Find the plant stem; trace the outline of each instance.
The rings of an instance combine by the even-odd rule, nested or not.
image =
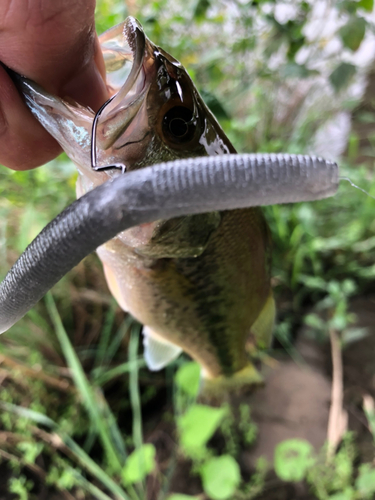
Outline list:
[[[335,452],[337,447],[341,440],[343,435],[347,428],[347,414],[343,408],[343,370],[341,350],[339,335],[335,329],[331,328],[329,333],[330,333],[333,373],[332,380],[331,403],[327,435],[328,446],[327,455],[328,458],[332,458]]]

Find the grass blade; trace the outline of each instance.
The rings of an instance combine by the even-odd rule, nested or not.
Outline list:
[[[102,414],[107,424],[110,434],[118,455],[120,458],[122,463],[124,464],[127,456],[126,446],[119,428],[117,422],[106,401],[103,394],[98,387],[96,390],[97,399],[102,405]]]
[[[119,348],[124,337],[127,333],[132,323],[135,321],[132,316],[128,315],[124,320],[115,335],[113,339],[108,348],[106,355],[106,361],[109,365]]]
[[[57,310],[51,293],[46,294],[46,305],[51,318],[64,355],[71,370],[73,379],[91,419],[96,427],[106,454],[108,464],[111,470],[117,473],[121,473],[123,464],[117,452],[117,448],[108,430],[108,424],[102,414],[103,400],[99,403],[92,388],[89,383],[77,355],[72,346],[69,338],[64,328]]]
[[[113,500],[113,499],[103,492],[97,487],[80,474],[76,469],[70,467],[69,471],[70,473],[75,479],[80,486],[94,497],[95,499],[100,500]]]
[[[142,447],[143,441],[141,405],[138,381],[138,376],[139,372],[137,359],[138,355],[138,350],[140,331],[140,325],[134,324],[132,327],[129,348],[130,380],[129,379],[130,398],[133,415],[133,439],[135,448],[138,449]]]
[[[99,344],[97,347],[95,360],[94,367],[102,366],[107,355],[108,348],[109,344],[111,331],[115,318],[115,314],[117,307],[117,303],[113,300],[112,300],[110,308],[106,314],[104,325],[101,332]]]
[[[130,362],[125,362],[107,371],[96,376],[95,381],[96,385],[102,386],[108,382],[112,379],[120,375],[130,372],[131,364]],[[138,370],[141,368],[147,366],[143,358],[138,358],[136,362],[137,362]]]

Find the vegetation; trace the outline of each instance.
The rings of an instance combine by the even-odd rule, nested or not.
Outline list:
[[[355,433],[343,433],[337,451],[326,447],[317,452],[306,440],[292,439],[280,443],[274,451],[274,463],[260,457],[249,476],[241,468],[241,453],[254,445],[258,433],[248,405],[214,408],[196,402],[200,369],[184,356],[162,373],[151,375],[145,368],[139,345],[140,325],[120,310],[107,290],[98,259],[92,255],[66,276],[37,307],[0,339],[0,479],[0,487],[22,500],[42,498],[46,491],[54,491],[63,499],[132,499],[184,500],[195,498],[219,500],[267,498],[270,481],[307,484],[313,498],[320,500],[361,500],[375,498],[374,444],[366,464],[360,455]],[[310,337],[324,345],[334,331],[343,350],[369,333],[357,327],[349,305],[353,297],[374,293],[375,259],[374,185],[372,181],[375,113],[372,95],[364,104],[355,89],[368,69],[358,55],[375,27],[372,22],[373,0],[349,0],[313,2],[187,0],[183,2],[99,0],[97,10],[98,32],[111,27],[130,14],[139,18],[150,38],[183,62],[209,105],[238,150],[301,153],[316,151],[331,155],[320,139],[341,116],[352,116],[356,125],[346,138],[344,133],[332,138],[329,147],[342,144],[342,174],[367,191],[368,195],[341,181],[337,197],[315,203],[267,207],[266,212],[274,240],[273,279],[279,310],[275,350],[284,350],[300,363],[302,358],[295,346],[296,328],[305,323]],[[0,278],[43,226],[74,199],[75,169],[64,155],[51,163],[28,173],[0,169]],[[173,493],[172,478],[182,463],[186,464],[184,486],[190,481],[186,477],[198,478],[199,496]],[[361,415],[375,438],[375,415],[370,399]],[[164,436],[160,443],[154,432]]]

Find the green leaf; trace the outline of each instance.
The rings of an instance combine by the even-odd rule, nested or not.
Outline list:
[[[363,9],[368,12],[372,12],[374,5],[374,0],[360,0],[358,3],[358,7]]]
[[[219,425],[226,412],[225,408],[214,408],[203,405],[192,405],[178,420],[178,426],[180,433],[180,443],[185,452],[190,453],[199,448],[203,447],[212,436]]]
[[[69,473],[75,484],[79,485],[85,490],[91,494],[96,500],[112,500],[113,497],[110,497],[106,494],[90,481],[85,478],[77,469],[72,468],[68,468],[64,473]],[[60,480],[57,485],[62,489],[63,487],[60,486]],[[68,482],[70,478],[66,478],[66,482]],[[73,487],[71,485],[70,487],[64,489],[69,489]]]
[[[175,380],[179,388],[190,396],[195,397],[198,393],[200,382],[200,367],[198,363],[194,362],[189,362],[182,365],[177,371],[175,376]]]
[[[204,490],[207,495],[214,500],[223,500],[232,497],[241,480],[241,476],[238,463],[229,455],[221,455],[223,456],[211,458],[204,464],[201,470],[201,474]]]
[[[275,471],[279,478],[285,481],[297,482],[303,480],[309,467],[311,466],[314,460],[312,456],[313,450],[313,446],[307,441],[300,439],[292,439],[281,442],[275,447],[274,464]]]
[[[308,326],[314,329],[321,330],[325,330],[325,321],[316,314],[312,313],[307,315],[304,319],[304,323]]]
[[[342,27],[339,31],[339,33],[345,47],[346,47],[355,52],[360,46],[364,37],[366,29],[366,22],[364,18],[360,17],[355,17],[350,19],[348,23]]]
[[[318,74],[317,70],[312,70],[308,69],[305,65],[298,64],[295,62],[289,62],[282,68],[281,73],[285,78],[302,78],[300,79],[306,78],[310,76]]]
[[[28,463],[34,464],[36,459],[41,453],[43,450],[43,445],[42,443],[22,441],[17,444],[16,447],[18,449],[22,452],[24,461]]]
[[[194,13],[194,17],[196,20],[200,20],[204,18],[208,9],[210,6],[210,0],[198,0],[195,7]]]
[[[125,465],[122,472],[122,475],[125,485],[136,483],[142,481],[149,474],[154,470],[155,464],[155,456],[156,452],[155,447],[151,444],[144,444],[141,448],[137,449],[131,453],[126,461]]]
[[[375,469],[368,464],[362,464],[359,469],[359,474],[356,480],[355,484],[356,488],[361,495],[361,499],[367,498],[371,498],[375,492]]]
[[[344,62],[339,64],[331,74],[329,77],[331,83],[335,90],[338,91],[346,87],[356,72],[356,67],[352,64]]]

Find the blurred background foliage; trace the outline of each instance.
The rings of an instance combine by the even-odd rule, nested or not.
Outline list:
[[[99,33],[132,15],[140,20],[148,37],[183,62],[202,95],[239,152],[313,153],[340,160],[341,172],[374,196],[373,167],[375,139],[375,98],[373,68],[375,54],[373,0],[307,1],[252,0],[174,0],[97,0],[97,28]],[[176,427],[194,395],[184,392],[194,376],[188,371],[174,380],[175,365],[156,375],[142,369],[144,364],[138,348],[139,326],[123,314],[108,293],[97,257],[92,254],[52,290],[59,313],[51,296],[42,302],[0,340],[0,457],[11,498],[42,498],[41,493],[52,486],[65,498],[147,498],[144,479],[151,470],[162,488],[158,498],[165,499],[169,482],[155,472],[154,449],[143,448],[142,425],[149,434],[165,406],[173,406]],[[267,207],[266,212],[274,240],[273,281],[279,312],[275,348],[282,346],[292,353],[295,331],[305,320],[320,339],[327,339],[327,324],[310,309],[317,303],[346,337],[362,334],[350,328],[354,318],[348,313],[349,297],[374,293],[375,259],[374,199],[342,181],[336,198],[313,203]],[[64,154],[50,164],[29,172],[16,172],[0,168],[0,276],[4,277],[13,261],[44,225],[75,198],[75,168]],[[207,431],[196,459],[207,494],[214,498],[209,470],[220,470],[219,462],[209,462],[205,443],[223,419],[228,430],[230,415],[206,413]],[[255,498],[260,491],[265,469],[260,464],[251,484],[241,498]],[[144,452],[144,471],[124,465],[129,448]],[[228,451],[225,468],[234,469],[227,498],[232,498],[241,481]],[[353,489],[352,498],[366,498],[355,489],[351,474],[345,487]],[[336,491],[331,485],[318,498],[327,498]],[[254,437],[250,421],[246,424],[250,443]]]

